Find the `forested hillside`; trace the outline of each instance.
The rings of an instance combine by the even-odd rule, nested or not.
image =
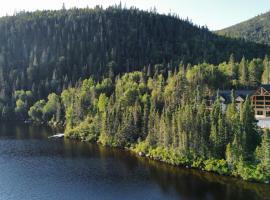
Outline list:
[[[59,93],[68,86],[75,85],[77,81],[93,76],[95,80],[101,80],[101,78],[112,77],[120,73],[143,69],[152,70],[156,68],[166,71],[175,69],[179,64],[196,63],[207,61],[211,63],[218,63],[228,59],[233,52],[236,60],[240,60],[244,54],[247,59],[255,57],[263,57],[270,52],[267,46],[224,38],[211,33],[205,28],[200,28],[185,20],[181,20],[176,16],[170,16],[160,15],[154,12],[145,12],[134,8],[126,9],[116,6],[105,10],[99,7],[92,9],[77,9],[54,11],[38,11],[31,13],[20,13],[14,16],[0,18],[0,91],[1,113],[10,113],[15,106],[15,101],[19,98],[15,94],[15,90],[31,90],[33,100],[44,98],[51,92]]]
[[[248,41],[270,45],[270,12],[266,13],[258,16],[244,22],[235,25],[216,32],[220,35],[227,36],[233,38],[242,38]]]
[[[185,70],[181,65],[178,69],[165,74],[158,70],[150,72],[129,72],[113,80],[107,78],[97,82],[91,78],[85,80],[76,86],[67,88],[59,95],[52,93],[45,99],[41,99],[27,107],[27,102],[31,101],[31,91],[17,91],[17,105],[15,109],[17,116],[27,118],[27,114],[33,123],[48,123],[52,125],[65,124],[65,136],[75,139],[92,142],[98,142],[104,145],[126,148],[146,156],[175,165],[185,165],[227,175],[239,176],[246,180],[252,180],[269,183],[270,179],[270,134],[269,129],[264,132],[257,126],[249,96],[239,107],[236,102],[236,97],[232,89],[232,101],[224,112],[217,90],[219,88],[247,87],[252,88],[261,82],[269,84],[270,72],[270,63],[267,57],[263,60],[258,58],[248,62],[243,58],[240,63],[235,62],[232,55],[230,61],[216,66],[205,63],[189,67]],[[217,97],[210,110],[208,99],[215,95]]]
[[[188,21],[182,20],[175,16],[160,15],[155,12],[147,12],[136,9],[125,9],[118,6],[104,10],[99,7],[92,9],[79,9],[23,13],[10,17],[0,18],[0,120],[26,120],[33,123],[65,127],[65,137],[88,141],[94,141],[106,145],[125,148],[174,165],[186,165],[222,174],[238,176],[251,181],[270,182],[269,158],[270,132],[261,130],[257,125],[249,98],[237,108],[234,92],[232,90],[232,101],[224,112],[222,108],[217,89],[256,88],[260,83],[270,83],[270,61],[266,55],[270,53],[270,47],[263,45],[217,36],[206,29],[195,26]],[[216,95],[215,102],[210,109],[208,100]]]

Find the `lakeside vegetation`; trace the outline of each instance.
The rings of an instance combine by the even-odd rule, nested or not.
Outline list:
[[[270,174],[270,135],[268,130],[263,131],[257,125],[252,108],[248,97],[238,110],[232,90],[233,100],[224,112],[218,94],[218,89],[251,89],[261,84],[270,82],[270,63],[267,56],[262,60],[263,55],[270,53],[270,48],[266,46],[218,36],[210,32],[204,27],[197,27],[187,20],[180,19],[176,16],[159,15],[155,11],[145,12],[134,8],[128,9],[117,6],[105,10],[99,7],[92,9],[76,9],[56,11],[39,11],[32,13],[23,13],[10,17],[4,17],[0,19],[0,108],[0,120],[29,120],[34,123],[49,124],[53,126],[65,126],[65,135],[70,138],[124,148],[170,164],[194,167],[224,175],[238,176],[246,180],[269,182]],[[206,99],[212,96],[217,97],[211,111],[208,107]]]
[[[95,82],[92,78],[86,79],[74,87],[70,87],[64,90],[58,95],[54,93],[50,94],[47,100],[40,100],[27,107],[21,107],[31,100],[30,91],[20,91],[16,93],[18,98],[15,110],[17,116],[29,115],[32,121],[38,123],[65,124],[65,136],[83,141],[98,142],[104,145],[126,148],[151,158],[175,165],[183,165],[217,173],[219,174],[237,176],[247,180],[263,182],[268,182],[270,177],[270,130],[263,131],[257,125],[249,98],[237,109],[233,89],[232,94],[233,100],[224,112],[218,94],[218,88],[251,88],[263,82],[267,82],[270,74],[270,62],[266,56],[264,60],[256,59],[247,62],[244,57],[240,63],[235,62],[232,55],[230,60],[217,66],[205,63],[193,66],[187,66],[179,65],[178,70],[166,72],[162,65],[156,65],[153,69],[149,68],[144,71],[127,73],[114,79],[106,78],[99,82]],[[218,95],[211,109],[207,107],[206,96]]]

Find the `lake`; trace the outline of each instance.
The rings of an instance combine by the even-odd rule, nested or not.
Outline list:
[[[245,200],[260,199],[267,199],[270,195],[270,185],[245,182],[237,179],[194,170],[171,166],[144,158],[140,158],[129,152],[117,149],[104,147],[94,144],[85,143],[66,139],[48,139],[48,137],[58,132],[47,127],[33,126],[21,124],[16,125],[13,123],[0,123],[0,200],[84,200],[88,199],[99,200],[146,200],[181,199],[185,200],[206,199],[232,200],[241,199]]]

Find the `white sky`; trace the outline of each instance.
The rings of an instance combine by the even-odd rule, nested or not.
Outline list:
[[[202,25],[207,25],[212,30],[221,29],[248,19],[266,11],[270,10],[270,0],[121,0],[122,4],[128,7],[133,6],[146,10],[155,7],[159,13],[167,13],[169,12],[176,13],[181,17],[191,19],[195,24]],[[0,16],[11,15],[16,11],[20,11],[24,10],[29,11],[48,9],[60,9],[65,2],[66,8],[77,7],[87,7],[85,6],[93,7],[96,5],[102,5],[104,8],[110,5],[119,4],[120,0],[0,0]]]

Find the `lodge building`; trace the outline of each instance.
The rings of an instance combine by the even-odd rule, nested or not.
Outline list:
[[[251,102],[253,106],[254,110],[255,117],[258,121],[258,125],[263,128],[270,128],[270,85],[261,85],[255,90],[236,90],[235,93],[237,106],[239,107],[242,102],[244,102],[247,97],[251,98]],[[227,105],[231,102],[231,91],[229,90],[223,90],[219,91],[220,100],[222,104],[222,108],[225,110]],[[211,105],[213,102],[215,97],[211,99]]]
[[[251,100],[253,105],[256,118],[269,118],[270,120],[270,85],[262,85],[254,92],[250,95]]]

